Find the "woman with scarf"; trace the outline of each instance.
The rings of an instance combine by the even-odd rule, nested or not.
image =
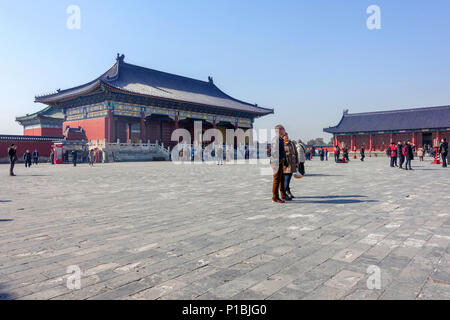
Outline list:
[[[290,182],[293,175],[297,170],[299,164],[297,148],[293,142],[289,140],[288,134],[286,133],[283,138],[284,142],[284,147],[286,155],[287,160],[283,169],[285,180],[285,187],[286,195],[290,198],[294,198],[290,190]]]

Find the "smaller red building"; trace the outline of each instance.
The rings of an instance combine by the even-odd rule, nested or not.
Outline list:
[[[386,111],[351,114],[346,110],[337,126],[326,128],[323,131],[333,135],[334,146],[343,143],[353,151],[359,150],[363,145],[367,151],[385,151],[390,143],[400,141],[411,141],[413,145],[421,146],[426,145],[435,146],[437,141],[445,137],[450,140],[450,106],[441,106],[439,107],[433,107]]]
[[[47,107],[42,110],[32,114],[28,114],[25,116],[15,118],[23,127],[25,136],[53,136],[57,137],[62,136],[63,132],[63,128],[64,114],[62,110],[51,107]]]

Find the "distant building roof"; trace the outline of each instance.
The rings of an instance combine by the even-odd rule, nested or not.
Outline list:
[[[376,112],[351,114],[346,111],[338,125],[333,127],[325,128],[324,131],[332,134],[387,131],[411,130],[426,129],[450,128],[450,106],[435,107],[419,108]]]
[[[32,114],[28,114],[24,116],[16,118],[16,121],[21,123],[21,122],[40,119],[48,119],[59,120],[63,121],[64,119],[64,114],[62,110],[50,106]]]
[[[235,99],[222,92],[213,82],[211,76],[207,81],[203,81],[172,74],[142,67],[130,64],[124,62],[124,55],[120,56],[118,54],[116,62],[110,69],[98,78],[90,82],[80,86],[65,90],[60,90],[53,94],[36,97],[36,102],[50,104],[71,99],[75,97],[87,94],[94,91],[102,86],[124,93],[181,102],[222,108],[253,113],[259,116],[274,113],[273,109],[260,108],[256,104],[252,104]]]

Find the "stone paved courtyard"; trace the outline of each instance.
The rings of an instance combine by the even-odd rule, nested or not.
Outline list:
[[[409,172],[388,168],[387,158],[370,158],[362,164],[358,159],[344,165],[315,160],[307,163],[308,176],[292,182],[292,191],[298,198],[284,205],[271,203],[271,177],[260,173],[264,165],[176,165],[169,163],[122,163],[74,167],[67,165],[52,166],[45,164],[27,170],[21,165],[17,165],[17,177],[8,177],[8,165],[1,165],[0,206],[0,299],[450,299],[450,171],[426,162],[412,161],[415,171]],[[78,265],[83,272],[80,290],[69,290],[66,285],[67,266]],[[368,266],[378,266],[381,273],[381,289],[368,290]]]

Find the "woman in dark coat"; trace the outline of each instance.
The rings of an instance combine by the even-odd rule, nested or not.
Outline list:
[[[285,192],[289,198],[294,198],[290,190],[290,182],[293,175],[297,170],[298,164],[299,164],[298,157],[297,149],[293,142],[289,140],[288,134],[286,133],[283,139],[284,141],[284,147],[286,155],[287,161],[286,165],[283,167],[283,171],[285,179]]]

